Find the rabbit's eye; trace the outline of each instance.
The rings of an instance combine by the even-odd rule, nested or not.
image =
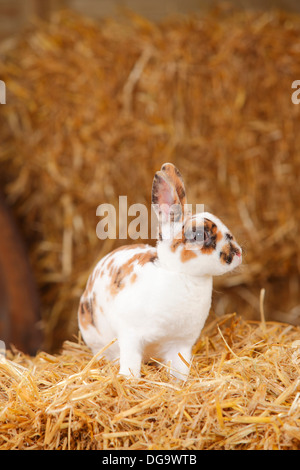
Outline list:
[[[204,242],[208,239],[208,235],[206,231],[202,228],[197,228],[193,230],[191,227],[190,229],[186,230],[185,235],[186,240],[189,242]]]

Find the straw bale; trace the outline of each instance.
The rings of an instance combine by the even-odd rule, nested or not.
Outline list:
[[[119,244],[118,240],[99,241],[96,236],[96,207],[103,202],[117,204],[119,195],[128,195],[128,205],[138,202],[150,205],[150,189],[154,172],[166,161],[174,162],[184,175],[190,203],[205,203],[206,209],[218,215],[235,234],[246,252],[244,269],[217,281],[216,312],[236,310],[238,302],[243,302],[242,314],[259,312],[258,300],[261,287],[266,287],[266,316],[287,313],[286,319],[297,322],[299,317],[299,276],[300,256],[298,241],[300,211],[299,200],[300,142],[297,138],[300,108],[291,102],[291,83],[300,76],[299,50],[300,26],[299,17],[275,13],[241,13],[231,11],[227,14],[210,13],[206,16],[175,19],[157,24],[132,15],[132,22],[104,21],[97,23],[66,11],[55,16],[47,23],[37,23],[15,43],[14,47],[1,53],[0,75],[7,85],[7,105],[1,107],[0,128],[0,173],[7,200],[14,209],[22,225],[42,299],[46,349],[51,350],[77,329],[75,316],[78,300],[90,271],[97,259]],[[244,442],[255,431],[257,423],[248,422],[249,435],[243,434]],[[268,428],[271,435],[276,426],[271,423]],[[128,443],[135,440],[135,436],[126,438]]]
[[[59,354],[40,353],[33,359],[17,351],[9,352],[0,362],[0,449],[101,449],[162,450],[241,449],[292,450],[300,449],[300,354],[299,327],[277,322],[248,322],[233,314],[227,314],[208,323],[195,348],[189,377],[184,384],[171,378],[167,366],[155,361],[143,366],[141,379],[126,380],[118,375],[118,366],[92,354],[80,340],[67,341]]]

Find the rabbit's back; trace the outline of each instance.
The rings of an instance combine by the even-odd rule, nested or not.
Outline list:
[[[78,318],[80,330],[84,339],[87,343],[92,345],[92,349],[96,351],[115,336],[117,327],[114,323],[119,322],[120,310],[123,311],[122,317],[130,315],[130,309],[139,302],[137,298],[139,291],[135,286],[142,283],[151,287],[151,279],[153,275],[154,266],[157,261],[157,253],[156,248],[145,244],[134,244],[136,245],[123,246],[114,250],[98,262],[89,278],[84,292],[81,297],[78,312]]]

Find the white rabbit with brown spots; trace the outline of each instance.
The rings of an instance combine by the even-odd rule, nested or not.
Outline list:
[[[241,263],[243,252],[226,226],[214,215],[204,212],[193,215],[185,209],[187,203],[185,190],[181,174],[173,164],[167,163],[155,174],[152,189],[152,203],[159,220],[157,247],[143,244],[124,246],[110,253],[99,261],[89,279],[85,290],[81,298],[78,313],[79,326],[83,339],[95,354],[115,338],[118,340],[105,351],[106,357],[111,360],[120,359],[120,375],[139,377],[142,362],[155,357],[171,365],[171,373],[176,377],[185,380],[188,376],[193,344],[198,338],[208,315],[211,304],[213,277],[231,271]]]

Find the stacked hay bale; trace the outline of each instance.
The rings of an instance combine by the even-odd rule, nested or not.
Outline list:
[[[205,17],[185,18],[157,24],[133,16],[131,23],[103,22],[99,24],[67,12],[54,17],[48,24],[36,24],[8,51],[2,52],[0,74],[7,86],[7,104],[1,107],[0,128],[0,177],[7,199],[18,216],[30,248],[30,256],[42,298],[46,349],[54,349],[69,335],[77,332],[76,313],[78,301],[91,268],[100,256],[121,243],[117,240],[100,241],[96,235],[96,207],[102,203],[118,204],[118,195],[128,196],[128,205],[137,202],[150,206],[151,183],[155,171],[166,161],[172,161],[184,175],[190,203],[204,203],[206,208],[220,217],[233,231],[245,250],[245,265],[242,271],[218,280],[217,286],[222,293],[215,296],[215,309],[219,314],[241,305],[239,313],[256,315],[260,288],[266,287],[266,310],[268,317],[285,311],[284,319],[297,321],[300,255],[296,239],[300,218],[299,196],[300,148],[297,132],[300,109],[291,102],[291,83],[299,77],[300,19],[273,13],[210,15]]]

